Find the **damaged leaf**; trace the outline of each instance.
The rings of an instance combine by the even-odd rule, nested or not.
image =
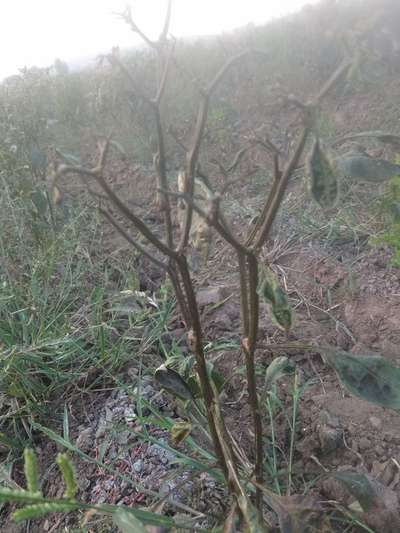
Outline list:
[[[382,356],[376,355],[363,356],[357,355],[357,356],[329,347],[325,347],[320,350],[323,355],[324,360],[335,369],[341,381],[350,392],[366,400],[379,405],[396,409],[400,409],[400,368],[394,366]]]
[[[337,472],[333,474],[334,478],[343,484],[353,497],[357,499],[364,511],[368,511],[372,507],[373,507],[376,501],[376,494],[373,487],[368,479],[365,475],[350,471],[344,472]]]
[[[172,427],[170,431],[171,437],[174,445],[180,444],[182,442],[190,435],[192,428],[192,424],[184,421],[180,421],[175,423]]]
[[[338,194],[338,181],[336,175],[335,168],[329,157],[322,149],[318,138],[315,138],[309,157],[308,164],[308,171],[310,179],[310,190],[313,197],[322,208],[329,208],[334,206],[337,200]]]
[[[157,368],[154,375],[156,380],[158,381],[163,388],[172,394],[184,400],[192,400],[193,398],[192,392],[187,384],[179,374],[175,371],[167,367],[164,364]]]

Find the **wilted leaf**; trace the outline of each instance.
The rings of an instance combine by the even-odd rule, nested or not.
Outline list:
[[[368,356],[357,356],[329,347],[324,347],[320,349],[326,362],[334,368],[342,382],[350,392],[370,402],[395,409],[400,409],[400,368],[394,366],[383,357],[378,355]]]
[[[365,475],[354,472],[346,471],[348,472],[337,472],[333,474],[333,477],[344,485],[353,497],[357,499],[364,511],[368,511],[376,502],[376,494],[373,487],[368,479]]]
[[[264,279],[260,287],[260,292],[261,296],[269,303],[272,304],[276,301],[275,300],[274,288],[269,279]]]
[[[345,177],[357,180],[379,183],[392,178],[400,174],[400,165],[395,164],[383,159],[374,158],[363,152],[349,152],[337,158],[337,166]]]
[[[167,358],[165,362],[166,367],[177,372],[187,384],[192,394],[196,398],[201,397],[201,388],[196,370],[195,369],[195,357],[192,355],[188,356],[174,355]],[[206,365],[209,376],[219,393],[221,392],[225,383],[225,378],[215,367],[212,362],[208,361]]]
[[[188,422],[182,421],[180,422],[176,422],[172,427],[170,431],[172,440],[175,445],[179,444],[188,437],[192,429],[192,424]]]
[[[285,375],[292,374],[295,368],[294,364],[288,357],[284,356],[279,356],[272,361],[269,365],[266,371],[265,378],[265,390],[268,391],[273,383],[281,377]]]
[[[259,293],[268,303],[272,318],[276,325],[287,332],[291,329],[293,321],[293,313],[290,306],[286,292],[279,285],[275,273],[267,267],[264,267],[261,275],[262,279],[259,288]]]
[[[144,526],[141,521],[139,521],[136,517],[122,509],[116,512],[113,516],[113,520],[114,522],[122,533],[143,533],[146,531]]]
[[[321,207],[326,208],[332,207],[336,202],[338,195],[338,183],[334,166],[327,155],[321,148],[320,143],[318,138],[316,138],[311,150],[308,162],[308,168],[310,179],[310,189],[313,197]]]
[[[268,504],[274,511],[278,518],[281,533],[314,533],[317,531],[320,533],[331,533],[331,528],[329,518],[326,512],[321,506],[319,502],[311,497],[299,495],[287,496],[280,496],[263,486],[256,484],[262,488],[265,498]]]
[[[193,395],[188,385],[179,374],[175,371],[167,367],[164,364],[155,370],[155,377],[162,387],[166,390],[172,394],[181,398],[185,400],[193,400]]]
[[[275,304],[275,292],[278,286],[278,281],[276,276],[274,272],[268,267],[264,266],[260,274],[261,282],[259,288],[259,294],[270,304]]]
[[[293,322],[293,315],[292,310],[288,307],[282,307],[275,305],[271,307],[272,313],[272,317],[277,326],[287,332],[291,329]]]

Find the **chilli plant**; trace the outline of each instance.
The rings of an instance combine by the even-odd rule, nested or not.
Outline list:
[[[165,272],[173,287],[187,333],[188,344],[193,355],[196,384],[190,382],[167,362],[156,370],[156,377],[165,389],[186,400],[193,400],[210,435],[218,467],[231,497],[231,507],[223,525],[224,531],[266,532],[271,530],[267,510],[276,512],[283,531],[306,531],[300,522],[301,511],[309,511],[308,506],[303,507],[289,495],[281,496],[266,486],[264,476],[264,414],[263,390],[257,386],[255,357],[259,330],[260,298],[265,298],[274,321],[285,331],[290,331],[293,318],[287,296],[270,270],[260,266],[260,251],[266,244],[291,179],[311,140],[311,149],[308,161],[311,194],[323,209],[330,208],[338,200],[337,169],[324,150],[318,136],[317,118],[320,107],[331,90],[347,76],[352,64],[351,58],[346,57],[316,94],[305,102],[289,97],[288,102],[297,108],[300,127],[294,151],[282,166],[279,150],[269,138],[255,138],[237,153],[229,168],[218,164],[224,179],[220,191],[213,187],[211,179],[204,175],[199,163],[208,114],[213,95],[232,69],[252,55],[264,57],[260,50],[247,50],[229,59],[206,85],[194,82],[199,95],[199,108],[188,146],[181,145],[187,154],[179,192],[172,191],[167,175],[166,135],[163,118],[163,106],[166,88],[172,66],[179,68],[174,53],[174,41],[168,37],[172,2],[168,2],[167,14],[160,38],[156,41],[149,39],[136,24],[129,9],[122,15],[134,32],[140,35],[158,58],[157,88],[153,97],[145,93],[116,50],[106,58],[125,78],[135,96],[146,104],[153,117],[157,136],[157,149],[154,159],[157,182],[155,187],[156,207],[162,216],[165,234],[163,239],[115,192],[107,179],[107,162],[110,150],[117,145],[109,138],[98,140],[98,161],[92,168],[63,161],[54,166],[54,184],[64,176],[74,174],[80,177],[92,195],[101,202],[100,211],[115,229],[141,254]],[[194,219],[199,219],[222,238],[235,252],[239,271],[241,314],[241,349],[245,363],[248,401],[251,414],[252,452],[245,462],[252,465],[250,471],[243,468],[243,458],[239,456],[220,404],[219,389],[206,358],[202,326],[188,254],[189,254]],[[14,515],[19,520],[38,517],[47,513],[92,508],[99,512],[115,515],[116,524],[124,531],[142,531],[143,524],[169,528],[186,526],[145,509],[123,509],[119,506],[83,504],[75,499],[76,489],[73,468],[67,456],[61,454],[57,461],[66,482],[65,497],[57,500],[45,498],[40,491],[35,455],[29,450],[25,455],[27,490],[0,489],[0,500],[27,504]],[[221,200],[230,183],[229,174],[237,168],[245,152],[256,146],[269,150],[273,162],[274,178],[258,218],[251,224],[245,237],[238,238],[223,213]],[[398,409],[400,405],[400,371],[380,356],[354,356],[327,346],[313,346],[328,365],[332,366],[346,387],[354,394],[384,406]],[[375,504],[374,496],[366,497],[372,490],[366,478],[356,474],[342,473],[340,479],[356,497],[364,510]],[[195,185],[199,178],[206,184],[210,194],[206,206],[198,201]],[[268,370],[268,380],[281,371],[279,357]],[[175,439],[184,439],[190,427],[175,427]],[[181,210],[181,223],[177,231],[175,222],[174,198]],[[126,224],[121,226],[110,207],[125,218]]]

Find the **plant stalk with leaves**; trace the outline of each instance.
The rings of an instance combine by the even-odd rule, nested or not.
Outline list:
[[[196,367],[209,427],[216,454],[230,490],[236,501],[240,514],[247,531],[259,531],[264,528],[262,515],[263,493],[259,487],[263,484],[263,433],[261,408],[257,388],[255,365],[255,352],[257,344],[259,316],[259,252],[266,242],[284,197],[293,172],[303,155],[307,140],[314,127],[314,118],[323,99],[348,71],[351,61],[345,59],[314,99],[307,103],[292,101],[298,107],[302,125],[294,152],[281,171],[279,153],[270,142],[266,147],[273,152],[274,168],[274,181],[259,218],[243,243],[235,237],[220,208],[221,193],[214,191],[210,209],[206,212],[195,201],[195,179],[199,172],[199,158],[211,99],[216,89],[223,81],[227,73],[250,55],[260,55],[259,51],[246,51],[230,59],[218,72],[206,87],[197,87],[201,98],[196,121],[190,144],[186,149],[185,190],[180,196],[186,204],[185,218],[182,231],[178,241],[174,233],[172,208],[170,199],[175,193],[170,192],[166,170],[166,146],[162,112],[162,103],[174,51],[174,43],[167,39],[171,8],[169,1],[166,19],[160,39],[156,43],[147,38],[134,22],[129,11],[124,14],[125,20],[158,55],[161,72],[155,96],[151,98],[144,94],[136,82],[135,77],[115,52],[108,57],[111,64],[118,68],[126,78],[136,96],[144,101],[153,115],[157,133],[158,147],[154,160],[157,177],[157,207],[163,215],[165,230],[165,240],[160,239],[124,202],[111,188],[105,177],[107,157],[111,146],[110,139],[98,141],[99,154],[97,165],[93,168],[61,163],[56,170],[55,179],[71,173],[77,174],[89,187],[92,179],[100,186],[103,194],[120,212],[136,230],[158,253],[143,245],[116,221],[110,210],[100,207],[101,212],[107,219],[134,248],[167,273],[172,283],[188,333],[189,344],[196,358]],[[218,397],[208,371],[203,346],[203,335],[194,286],[187,259],[190,231],[194,210],[236,251],[239,268],[242,326],[242,349],[246,366],[248,400],[252,414],[254,437],[254,471],[257,484],[255,504],[258,511],[258,518],[254,514],[249,496],[240,478],[233,451],[232,444],[219,404]],[[276,319],[286,330],[291,326],[290,311],[286,301],[283,314],[281,306],[276,305]],[[243,153],[243,149],[235,159],[229,170],[235,169]]]

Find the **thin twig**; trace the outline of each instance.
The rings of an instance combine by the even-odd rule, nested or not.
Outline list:
[[[195,174],[199,153],[201,143],[207,119],[210,99],[217,87],[229,70],[241,60],[250,54],[261,53],[258,51],[252,50],[248,50],[233,57],[224,64],[216,74],[206,89],[202,91],[202,100],[198,111],[196,124],[189,150],[187,153],[186,170],[187,193],[191,199],[194,191],[194,184]],[[186,211],[182,234],[178,249],[181,253],[185,249],[188,243],[191,224],[192,222],[193,208],[189,203]]]
[[[99,206],[98,210],[123,237],[136,249],[143,255],[149,259],[153,263],[161,269],[168,272],[169,267],[167,264],[159,260],[148,250],[144,247],[138,242],[129,235],[115,219],[110,212],[100,207]]]

